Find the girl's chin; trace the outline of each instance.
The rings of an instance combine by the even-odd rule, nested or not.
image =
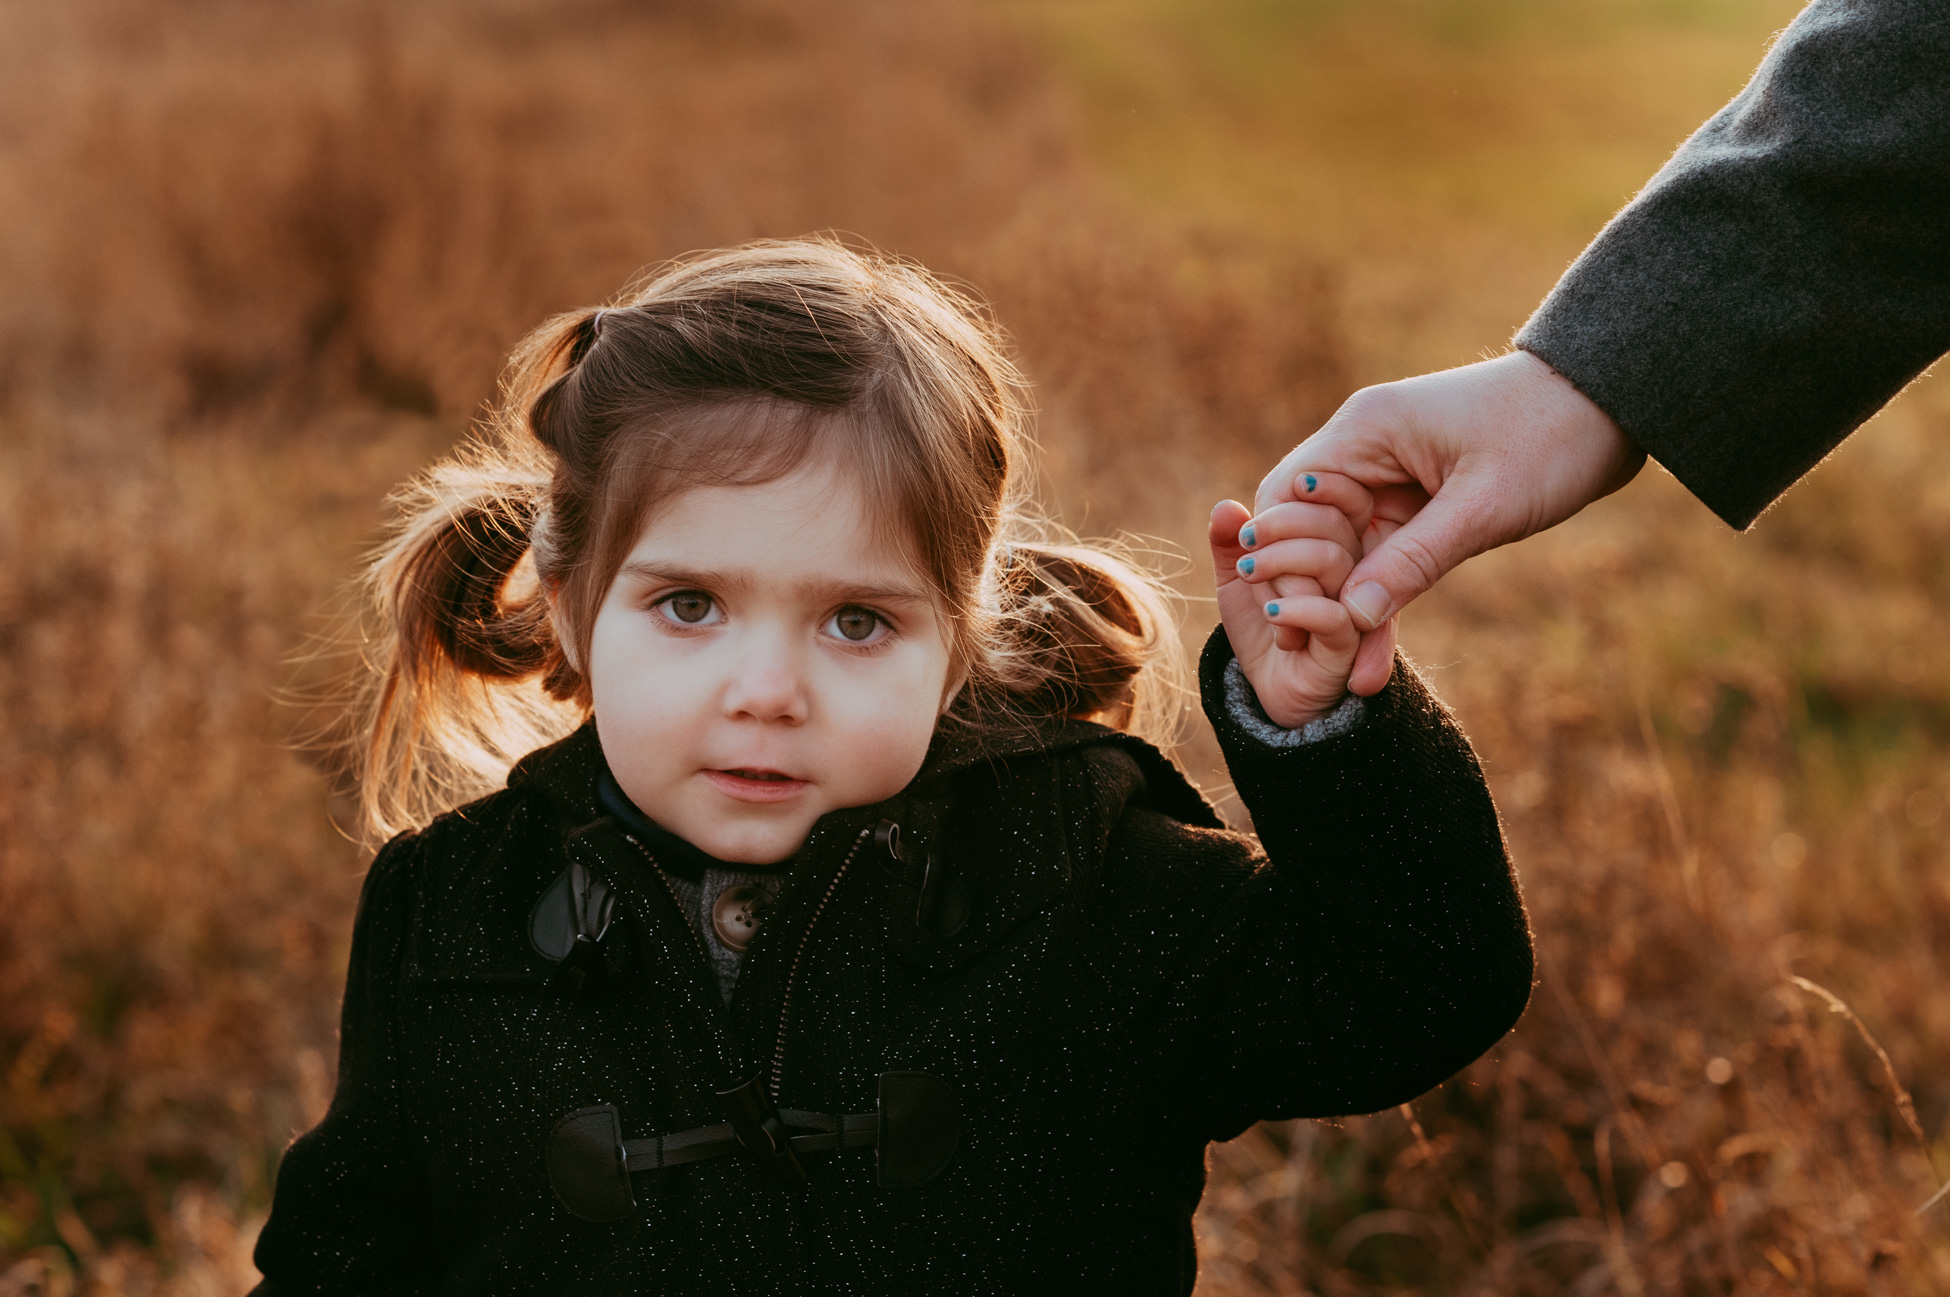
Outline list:
[[[686,832],[666,824],[705,853],[728,864],[771,865],[790,860],[803,845],[820,811],[804,791],[790,798],[760,799],[722,795],[692,801],[672,820],[682,820],[695,831]]]
[[[765,827],[773,831],[751,832],[730,832],[708,835],[701,841],[693,841],[693,845],[718,860],[730,865],[766,866],[781,864],[793,858],[804,843],[807,835],[803,828],[781,825]]]

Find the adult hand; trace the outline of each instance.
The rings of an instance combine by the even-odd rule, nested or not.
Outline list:
[[[1548,529],[1632,480],[1646,459],[1604,411],[1544,362],[1520,350],[1499,358],[1364,389],[1354,394],[1322,428],[1288,455],[1260,484],[1254,513],[1305,495],[1297,485],[1309,471],[1342,473],[1375,492],[1375,519],[1385,535],[1350,573],[1339,596],[1355,625],[1365,633],[1349,688],[1370,695],[1385,685],[1392,662],[1393,617],[1466,558]]]

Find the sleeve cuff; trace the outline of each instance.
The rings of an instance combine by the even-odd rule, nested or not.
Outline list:
[[[1358,695],[1348,694],[1335,709],[1297,729],[1287,729],[1276,724],[1265,714],[1248,679],[1236,658],[1228,661],[1224,671],[1224,700],[1227,713],[1242,733],[1266,746],[1274,748],[1298,748],[1348,734],[1359,728],[1366,717],[1366,701]]]

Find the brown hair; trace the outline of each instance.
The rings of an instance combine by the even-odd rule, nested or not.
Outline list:
[[[1026,511],[1024,389],[995,328],[975,304],[913,264],[825,239],[755,242],[671,264],[616,306],[558,316],[531,333],[512,354],[499,405],[481,436],[402,490],[400,521],[366,575],[375,624],[367,633],[357,764],[365,828],[388,835],[497,786],[514,759],[586,717],[590,694],[583,670],[595,615],[622,562],[655,509],[691,487],[775,481],[816,455],[835,457],[860,476],[864,498],[892,504],[878,525],[908,553],[947,615],[953,653],[968,680],[943,722],[986,734],[1052,716],[1084,716],[1165,739],[1180,707],[1178,642],[1163,585],[1110,548],[1070,542]]]

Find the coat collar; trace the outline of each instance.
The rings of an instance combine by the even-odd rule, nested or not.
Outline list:
[[[569,850],[581,842],[593,852],[584,864],[619,887],[645,921],[654,961],[693,973],[681,981],[730,1071],[782,1010],[781,952],[810,927],[851,861],[858,866],[851,887],[879,894],[887,938],[903,963],[923,976],[940,976],[967,964],[1032,915],[1060,923],[1062,914],[1088,903],[1117,825],[1134,802],[1190,825],[1223,828],[1218,815],[1161,751],[1138,739],[1093,723],[1061,719],[980,742],[963,735],[938,736],[919,774],[900,794],[879,805],[834,811],[816,823],[753,950],[727,1018],[688,934],[666,891],[643,867],[641,853],[602,843],[621,836],[596,791],[606,767],[593,723],[522,760],[511,774],[509,787],[542,797]],[[945,886],[956,893],[957,919],[951,924],[930,923],[929,888]],[[900,826],[901,857],[886,860],[873,828],[885,820]]]

